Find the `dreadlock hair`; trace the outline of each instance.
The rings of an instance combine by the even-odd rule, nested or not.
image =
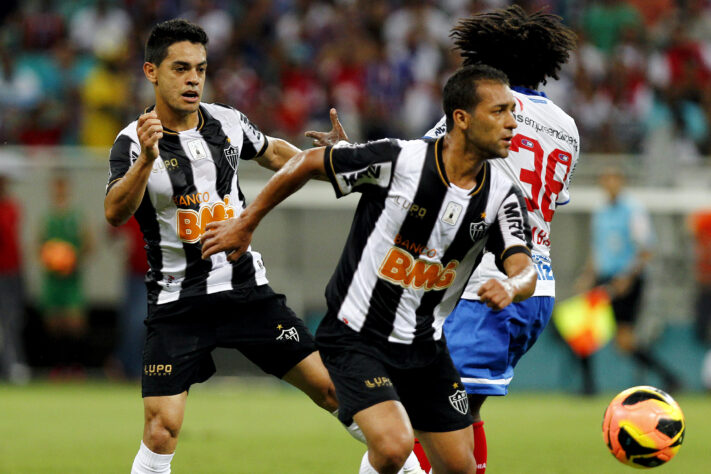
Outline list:
[[[485,64],[501,70],[507,75],[512,85],[537,89],[540,84],[546,84],[547,76],[558,80],[558,72],[563,64],[568,61],[569,54],[576,46],[576,35],[573,30],[562,24],[562,17],[540,11],[528,15],[519,5],[513,5],[506,8],[460,20],[450,35],[464,58],[464,65]]]

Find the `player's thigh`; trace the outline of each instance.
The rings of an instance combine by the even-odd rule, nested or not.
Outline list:
[[[445,347],[441,351],[428,365],[409,369],[391,369],[393,383],[397,389],[400,399],[408,414],[412,426],[417,430],[431,432],[444,432],[455,431],[470,426],[473,422],[468,403],[468,398],[460,378]]]
[[[335,395],[335,388],[318,352],[313,352],[305,358],[285,374],[282,379],[304,392],[319,405],[327,409],[334,410],[338,407]]]
[[[266,373],[282,378],[291,370],[313,353],[316,349],[313,337],[301,319],[287,306],[285,296],[275,293],[267,284],[252,288],[247,294],[230,291],[219,294],[217,309],[221,317],[217,330],[218,346],[238,349],[251,361]],[[314,360],[305,367],[312,368],[318,365]]]
[[[469,426],[458,430],[446,432],[432,432],[416,431],[415,433],[419,441],[423,446],[433,468],[433,472],[440,473],[475,473],[475,461],[473,455],[474,445],[472,428]]]
[[[355,414],[383,402],[390,401],[400,401],[398,394],[391,380],[391,376],[385,364],[371,354],[344,347],[342,349],[322,348],[320,355],[334,385],[339,406],[338,418],[344,425],[349,426],[353,421]]]
[[[509,365],[509,349],[511,338],[509,325],[507,321],[511,308],[495,312],[479,301],[461,300],[446,320],[443,328],[451,358],[465,385],[467,393],[476,393],[488,395],[505,395],[511,369]]]
[[[186,391],[192,384],[203,382],[211,377],[216,370],[211,354],[215,346],[215,327],[213,321],[204,314],[209,306],[210,296],[187,298],[183,301],[150,306],[146,322],[147,330],[143,353],[142,397],[159,397],[176,395]]]

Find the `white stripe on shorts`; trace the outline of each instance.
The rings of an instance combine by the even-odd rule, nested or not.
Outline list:
[[[463,377],[461,379],[463,383],[472,383],[486,385],[504,385],[509,384],[512,379],[512,377],[504,379],[499,379],[495,380],[480,378],[467,378]]]

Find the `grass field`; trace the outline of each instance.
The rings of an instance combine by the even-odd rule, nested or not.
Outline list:
[[[184,425],[173,466],[173,473],[306,474],[325,474],[356,473],[364,447],[347,435],[334,418],[316,407],[297,391],[282,385],[243,384],[196,386],[190,395]],[[0,386],[0,474],[127,473],[138,446],[142,430],[142,406],[138,386],[103,383],[67,384],[63,385],[38,383],[25,387]],[[640,472],[618,463],[607,451],[600,434],[601,419],[604,408],[613,394],[591,398],[582,398],[557,394],[514,394],[504,398],[491,398],[484,407],[489,453],[488,473],[539,473],[584,474]],[[687,419],[687,437],[677,457],[653,472],[690,474],[711,472],[711,398],[701,395],[677,396]]]

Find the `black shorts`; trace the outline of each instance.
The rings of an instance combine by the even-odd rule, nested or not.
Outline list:
[[[613,297],[610,302],[612,307],[615,319],[619,323],[623,323],[634,324],[637,318],[641,304],[644,282],[644,278],[642,275],[635,277],[628,292],[625,294],[617,297]],[[610,279],[601,279],[596,283],[601,284],[606,284],[610,282]]]
[[[280,378],[315,350],[313,337],[304,324],[285,303],[285,296],[275,293],[267,284],[239,291],[226,291],[208,295],[192,297],[169,303],[149,306],[146,322],[147,331],[143,357],[142,397],[175,395],[187,390],[194,383],[204,382],[214,374],[216,369],[211,354],[215,348],[220,347],[237,349],[265,372]]]
[[[335,386],[339,405],[339,421],[350,426],[356,413],[384,401],[392,400],[401,402],[406,410],[412,426],[416,430],[431,432],[445,432],[459,430],[471,425],[474,421],[469,412],[467,396],[460,378],[452,362],[443,339],[441,349],[427,365],[408,368],[393,365],[385,361],[386,357],[378,357],[371,343],[364,341],[359,334],[342,323],[327,316],[322,324],[329,325],[329,344],[317,343],[323,361]],[[343,346],[335,347],[331,342],[335,323],[343,327]]]

